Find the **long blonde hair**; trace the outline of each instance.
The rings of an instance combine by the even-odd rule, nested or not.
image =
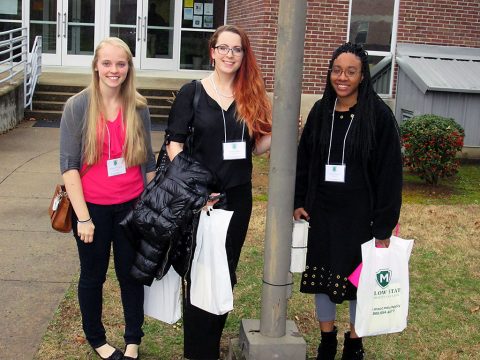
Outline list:
[[[121,85],[120,92],[122,104],[123,123],[125,130],[124,158],[127,166],[132,166],[139,165],[145,162],[147,158],[147,153],[145,137],[145,130],[141,119],[138,110],[147,106],[147,102],[145,98],[136,91],[135,82],[135,71],[132,58],[132,54],[127,44],[121,39],[114,37],[110,37],[101,41],[96,48],[92,64],[92,79],[88,89],[90,94],[88,112],[85,131],[85,138],[83,150],[84,154],[83,162],[87,164],[95,164],[100,160],[101,156],[104,137],[105,121],[105,110],[103,107],[103,98],[100,89],[98,71],[95,70],[99,55],[99,52],[106,44],[118,47],[124,50],[128,61],[128,72],[125,80]]]

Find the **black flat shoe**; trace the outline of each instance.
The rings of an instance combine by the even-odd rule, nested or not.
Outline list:
[[[99,357],[103,360],[122,360],[124,359],[124,355],[122,351],[116,348],[115,349],[115,350],[110,356],[105,358],[101,356],[100,355],[94,347],[94,350],[98,357]]]

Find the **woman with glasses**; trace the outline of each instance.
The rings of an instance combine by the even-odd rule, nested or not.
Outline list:
[[[342,359],[364,359],[362,340],[355,332],[356,287],[347,279],[361,262],[361,244],[375,237],[377,246],[388,247],[391,234],[399,218],[402,186],[402,165],[398,127],[392,111],[373,90],[368,61],[368,53],[359,45],[347,43],[336,49],[330,61],[325,90],[322,99],[316,102],[309,114],[298,148],[294,211],[294,219],[307,219],[310,223],[306,269],[302,276],[300,291],[315,294],[316,312],[321,332],[321,338],[317,359],[334,359],[337,350],[336,305],[349,300],[350,318],[350,329],[345,335]]]
[[[184,145],[190,132],[190,125],[194,128],[193,141],[187,140],[191,145],[188,150],[195,159],[209,169],[216,178],[216,182],[211,189],[213,193],[224,193],[226,197],[226,209],[234,212],[227,232],[226,249],[232,286],[237,282],[235,273],[246,234],[252,209],[252,153],[261,154],[269,150],[271,137],[271,105],[266,93],[261,73],[256,61],[248,38],[244,30],[235,26],[227,25],[218,28],[209,41],[210,54],[213,72],[200,81],[200,91],[198,99],[194,104],[196,86],[195,82],[184,85],[177,95],[170,112],[166,134],[167,151],[170,161],[184,149]],[[184,356],[189,359],[218,359],[220,355],[220,339],[228,315],[213,315],[194,306],[190,303],[188,288],[184,302]],[[189,283],[189,273],[185,276]]]

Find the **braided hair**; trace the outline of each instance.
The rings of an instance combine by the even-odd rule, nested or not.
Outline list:
[[[322,157],[324,157],[328,151],[329,139],[331,127],[331,118],[334,111],[334,106],[337,95],[331,83],[331,71],[334,62],[342,53],[351,53],[357,56],[361,62],[361,74],[363,78],[359,85],[358,90],[357,104],[354,109],[354,119],[350,130],[350,134],[347,139],[345,151],[347,155],[360,156],[365,160],[368,159],[369,155],[375,144],[375,106],[379,97],[376,93],[373,88],[368,61],[368,54],[361,45],[349,42],[342,45],[335,50],[329,63],[329,67],[327,77],[325,90],[322,99],[322,123],[320,129],[320,144]]]

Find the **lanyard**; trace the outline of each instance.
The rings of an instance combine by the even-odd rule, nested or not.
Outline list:
[[[226,127],[226,122],[223,107],[222,103],[220,99],[220,95],[219,94],[212,76],[213,74],[212,72],[212,74],[209,78],[211,82],[217,97],[217,100],[220,106],[222,114],[224,127],[224,135],[225,143],[227,142]],[[242,136],[241,140],[243,143],[244,135],[245,122],[243,122],[242,132]]]
[[[332,121],[330,138],[328,156],[327,161],[327,165],[329,165],[331,149],[333,133],[334,120],[334,116],[337,102],[337,97],[335,100],[334,108],[332,114]],[[346,139],[352,123],[353,122],[354,114],[351,114],[351,117],[350,122],[348,127],[343,141],[342,158],[342,165],[344,165],[344,159],[345,147]]]
[[[107,131],[108,137],[108,159],[112,158],[111,157],[111,137],[109,129],[107,122],[109,120],[104,120],[105,122],[105,126]],[[123,113],[122,109],[120,109],[121,115],[121,121],[123,125]],[[122,147],[122,155],[125,149],[125,142]]]

